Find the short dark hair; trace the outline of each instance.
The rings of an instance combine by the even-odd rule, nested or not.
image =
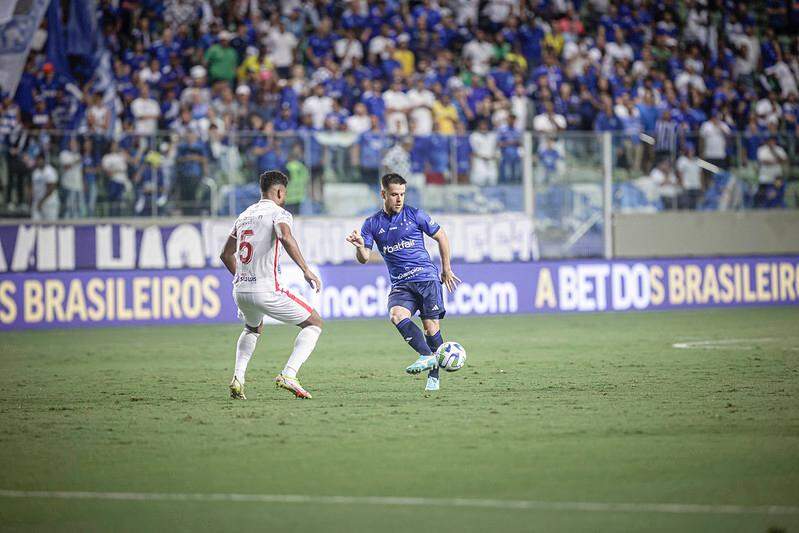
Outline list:
[[[288,182],[288,177],[280,171],[276,170],[270,170],[262,173],[259,178],[261,191],[266,192],[271,188],[278,185],[287,186]]]
[[[405,185],[406,181],[403,177],[396,173],[389,173],[382,176],[381,181],[382,188],[386,191],[391,184]]]

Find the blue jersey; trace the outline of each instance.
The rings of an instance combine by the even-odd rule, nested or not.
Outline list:
[[[393,286],[404,282],[439,281],[439,273],[424,245],[424,235],[434,236],[441,227],[431,219],[429,215],[420,209],[404,206],[399,213],[391,215],[382,210],[366,219],[361,229],[365,245],[370,250],[375,243],[386,263]]]

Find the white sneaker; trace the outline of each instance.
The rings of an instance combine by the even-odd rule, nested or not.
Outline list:
[[[427,380],[426,384],[425,391],[438,391],[440,387],[440,382],[439,378],[433,377],[428,377]]]

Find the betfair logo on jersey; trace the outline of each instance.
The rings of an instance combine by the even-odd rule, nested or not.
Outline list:
[[[408,249],[413,247],[416,241],[413,240],[404,240],[406,241],[401,241],[394,245],[390,246],[383,246],[383,253],[388,254],[396,252],[403,249]]]

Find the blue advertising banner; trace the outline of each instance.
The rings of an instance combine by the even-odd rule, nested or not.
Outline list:
[[[233,219],[209,218],[196,222],[158,224],[146,219],[129,222],[98,223],[20,224],[0,225],[0,272],[47,272],[85,270],[118,271],[141,269],[172,269],[222,267],[218,255],[231,230]],[[489,217],[473,215],[444,215],[435,218],[447,231],[455,260],[465,262],[503,262],[536,260],[538,252],[531,220],[522,213],[510,213]],[[353,248],[345,239],[352,230],[361,227],[364,217],[303,217],[294,220],[294,233],[308,262],[322,265],[354,264]],[[429,239],[425,242],[433,256],[438,253],[435,241]]]
[[[799,305],[799,256],[667,260],[530,262],[455,264],[455,271],[463,281],[458,290],[445,296],[447,316],[468,315],[610,311],[638,311],[716,307]],[[0,331],[35,328],[236,322],[238,313],[231,292],[231,276],[220,268],[172,270],[157,269],[110,272],[97,271],[0,274]],[[383,265],[373,264],[364,266],[344,265],[315,267],[324,287],[318,295],[309,289],[296,266],[285,266],[280,284],[301,295],[327,319],[385,317],[389,280]]]

